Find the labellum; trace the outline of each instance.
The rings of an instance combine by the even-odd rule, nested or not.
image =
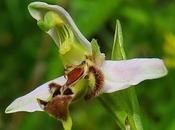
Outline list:
[[[66,120],[68,116],[68,107],[72,100],[73,96],[71,95],[66,95],[62,96],[60,95],[56,95],[56,96],[52,98],[49,102],[45,102],[39,99],[38,100],[41,105],[43,105],[43,110],[47,112],[52,116],[58,119]]]
[[[92,60],[91,62],[92,57],[90,60],[88,59],[75,67],[74,65],[72,70],[69,66],[69,69],[70,71],[66,73],[65,72],[65,77],[67,77],[67,80],[65,84],[64,85],[60,85],[56,83],[53,82],[49,84],[49,88],[52,95],[49,99],[48,101],[43,101],[45,100],[38,99],[38,103],[40,104],[41,108],[52,116],[58,119],[65,120],[66,120],[69,112],[68,109],[69,105],[74,99],[77,95],[77,93],[72,92],[72,88],[76,89],[76,83],[81,79],[88,80],[89,82],[88,86],[89,86],[87,91],[82,91],[87,93],[81,94],[78,95],[85,95],[85,100],[87,100],[95,96],[98,96],[104,85],[104,77],[102,72],[101,71],[101,70],[91,64],[94,64]],[[90,63],[91,65],[88,64]]]
[[[41,108],[52,116],[58,119],[65,120],[67,119],[69,111],[68,110],[69,105],[71,102],[73,98],[73,92],[72,94],[71,90],[67,89],[64,94],[61,94],[61,88],[64,87],[60,85],[52,82],[52,83],[49,84],[49,88],[51,93],[52,93],[52,97],[47,101],[41,100],[42,99],[37,99],[39,104],[40,104]]]

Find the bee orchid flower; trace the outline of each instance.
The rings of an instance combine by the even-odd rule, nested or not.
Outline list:
[[[45,111],[50,115],[54,117],[63,121],[63,126],[67,130],[71,129],[72,122],[71,121],[68,108],[71,103],[82,97],[87,100],[100,94],[105,93],[110,93],[124,89],[126,89],[143,81],[149,79],[154,79],[159,78],[166,75],[167,71],[165,66],[162,60],[157,58],[138,58],[126,60],[113,61],[111,60],[105,60],[105,55],[101,52],[96,40],[92,40],[90,43],[80,32],[70,16],[62,7],[55,5],[49,5],[45,3],[41,2],[34,2],[29,5],[29,11],[33,18],[36,18],[38,26],[52,37],[59,49],[59,54],[64,65],[65,70],[63,75],[40,86],[28,94],[18,98],[10,104],[7,108],[5,112],[8,113],[12,113],[22,111],[30,112],[39,111]],[[65,121],[69,122],[69,127],[64,124]]]

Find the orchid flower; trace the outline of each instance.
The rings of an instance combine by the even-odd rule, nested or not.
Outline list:
[[[18,98],[9,105],[5,111],[7,113],[12,113],[22,111],[30,112],[39,111],[44,111],[63,122],[63,126],[66,130],[70,130],[72,123],[71,119],[69,115],[69,105],[73,102],[82,97],[87,100],[100,94],[105,93],[110,93],[125,89],[141,82],[148,79],[154,79],[159,78],[166,75],[167,71],[162,60],[157,58],[138,58],[126,60],[113,61],[111,60],[105,60],[105,55],[101,52],[96,40],[92,40],[90,43],[81,33],[70,16],[62,7],[55,5],[49,5],[45,3],[41,2],[34,2],[29,5],[29,11],[33,18],[36,18],[38,26],[52,37],[59,49],[59,54],[61,58],[65,68],[64,74],[57,78],[47,82],[26,95]]]

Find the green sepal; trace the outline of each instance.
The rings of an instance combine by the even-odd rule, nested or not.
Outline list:
[[[130,129],[131,130],[143,130],[142,124],[141,122],[140,115],[139,106],[135,90],[133,87],[127,89],[115,92],[116,93],[108,94],[104,94],[104,95],[100,97],[100,100],[105,107],[109,110],[111,114],[114,118],[119,126],[122,130],[126,130],[128,127],[129,125]],[[121,26],[119,20],[117,20],[116,23],[116,28],[114,38],[113,48],[112,51],[111,60],[125,60],[126,58],[126,57],[123,46],[123,39]]]

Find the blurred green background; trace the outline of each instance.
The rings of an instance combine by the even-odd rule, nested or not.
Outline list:
[[[171,0],[147,0],[143,1],[137,0],[43,0],[46,2],[53,4],[58,4],[64,7],[69,12],[84,35],[90,40],[94,37],[97,39],[100,44],[102,52],[106,53],[108,60],[110,56],[116,19],[119,19],[123,28],[124,42],[126,53],[128,58],[143,57],[158,57],[164,59],[169,70],[169,74],[165,77],[157,80],[145,81],[136,88],[140,104],[142,114],[141,116],[145,130],[175,130],[175,23],[175,1]],[[63,71],[60,65],[60,61],[57,55],[57,49],[51,38],[37,27],[36,21],[28,14],[27,5],[33,0],[0,0],[0,130],[63,130],[61,123],[50,117],[45,113],[40,112],[30,113],[18,113],[6,115],[4,112],[5,108],[16,98],[25,94],[33,89],[37,86],[60,75]],[[71,106],[71,113],[73,117],[73,130],[117,130],[118,128],[112,118],[99,102],[96,98],[91,101],[80,101],[72,105]]]

